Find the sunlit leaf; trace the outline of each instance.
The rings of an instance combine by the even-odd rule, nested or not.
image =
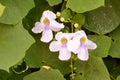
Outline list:
[[[23,58],[25,54],[25,52],[30,46],[34,41],[33,39],[23,27],[21,22],[15,26],[9,26],[8,28],[8,25],[0,24],[0,61],[1,59],[0,64],[0,69],[3,69],[8,70],[10,66],[12,66]]]
[[[23,80],[38,80],[36,79],[43,80],[65,80],[63,76],[60,72],[59,70],[55,69],[51,69],[47,70],[43,68],[41,70],[33,73],[29,75],[25,76]]]
[[[75,80],[86,80],[85,76],[83,75],[79,75],[81,74],[75,76]]]
[[[4,11],[5,7],[6,6],[3,6],[0,2],[0,17],[1,17]]]
[[[0,17],[0,21],[1,23],[10,24],[16,24],[26,16],[30,9],[34,7],[34,3],[33,0],[0,0],[0,4],[1,2],[5,7],[6,5],[6,8],[3,15]]]
[[[95,9],[101,6],[104,6],[104,0],[83,0],[85,1],[81,0],[68,0],[67,3],[66,7],[71,9],[76,12],[81,13]]]

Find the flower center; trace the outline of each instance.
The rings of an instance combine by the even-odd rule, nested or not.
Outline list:
[[[86,42],[86,38],[85,37],[81,37],[80,42],[85,43]]]
[[[62,39],[61,37],[61,42],[62,44],[66,44],[68,42],[67,38],[63,37]]]
[[[43,21],[44,25],[48,24],[49,26],[50,22],[49,19],[45,17]]]

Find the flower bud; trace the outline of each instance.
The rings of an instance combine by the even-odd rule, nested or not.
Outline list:
[[[64,17],[61,17],[60,20],[62,22],[66,21],[65,20]]]
[[[77,23],[75,23],[74,26],[76,28],[78,28],[79,24]]]
[[[60,11],[59,13],[58,11],[56,14],[57,17],[60,17],[61,15]]]

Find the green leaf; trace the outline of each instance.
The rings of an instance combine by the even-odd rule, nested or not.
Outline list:
[[[0,80],[7,80],[7,78],[8,78],[10,74],[7,72],[3,70],[0,70]]]
[[[92,79],[97,80],[110,80],[109,74],[106,67],[105,66],[101,58],[94,57],[90,56],[89,60],[86,62],[82,62],[82,63],[81,65],[81,61],[76,61],[75,63],[76,69],[77,67],[76,71],[77,73],[81,73],[79,74],[83,77],[81,77],[82,79],[80,80],[94,80]],[[84,64],[84,66],[80,66],[83,65]],[[78,78],[77,80],[79,80]]]
[[[1,59],[0,64],[0,69],[3,69],[8,71],[9,67],[10,67],[12,66],[23,58],[25,54],[25,52],[30,46],[34,41],[33,39],[23,27],[22,24],[22,22],[21,22],[15,26],[9,26],[8,28],[8,25],[0,24],[0,61]]]
[[[61,3],[63,1],[61,0],[45,0],[50,4],[48,5],[53,6]]]
[[[120,4],[119,6],[120,0],[111,0],[111,4],[113,5],[115,11],[119,18],[120,18],[120,14],[119,16],[120,12]]]
[[[113,40],[109,53],[109,55],[116,58],[120,58],[120,48],[119,50],[120,46],[120,26],[112,32],[110,33],[110,37],[111,36]]]
[[[34,7],[34,3],[33,0],[0,0],[1,3],[6,6],[6,8],[3,15],[0,17],[0,22],[6,24],[16,24],[26,16],[30,9]]]
[[[61,17],[62,17],[66,20],[70,20],[71,16],[72,17],[70,9],[64,9],[61,13]]]
[[[110,76],[112,80],[116,80],[117,76],[119,76],[120,74],[120,68],[119,63],[119,59],[113,58],[109,56],[108,57],[103,59],[105,64],[106,65],[109,72]]]
[[[85,23],[85,16],[81,14],[76,14],[73,18],[73,22],[76,23],[80,24],[78,25],[81,26]]]
[[[1,17],[5,9],[5,5],[4,7],[0,2],[0,17]]]
[[[120,75],[119,75],[116,80],[120,80]]]
[[[108,56],[108,54],[111,44],[111,38],[106,36],[90,35],[88,36],[90,40],[91,40],[97,44],[97,48],[94,50],[90,50],[89,52],[91,53],[89,54],[95,56],[100,57],[104,57]]]
[[[78,74],[80,75],[75,76],[75,80],[86,80],[85,76]]]
[[[63,76],[60,72],[59,70],[55,69],[51,69],[47,70],[43,68],[41,70],[33,73],[29,75],[25,76],[23,80],[38,80],[36,79],[43,80],[65,80]]]
[[[117,7],[120,7],[120,5],[117,6],[110,1],[112,0],[104,0],[106,1],[105,4],[106,6],[105,7],[101,7],[97,9],[87,13],[86,16],[86,24],[84,26],[85,28],[93,32],[100,34],[104,34],[108,33],[112,31],[116,28],[117,28],[120,23],[120,16],[118,14],[118,10],[120,15],[120,8]],[[120,3],[120,0],[114,0],[115,2]]]
[[[104,0],[83,0],[85,1],[81,0],[68,0],[67,3],[66,7],[72,9],[72,11],[74,11],[78,13],[84,13],[84,12],[92,10],[97,8],[101,6],[104,6]]]
[[[29,67],[34,68],[40,67],[44,65],[48,65],[54,68],[56,68],[60,70],[63,74],[66,74],[70,72],[70,66],[69,68],[70,63],[67,61],[60,61],[58,58],[58,54],[60,53],[56,52],[58,53],[53,53],[49,51],[49,45],[44,43],[41,43],[39,38],[38,41],[31,46],[26,53],[24,60],[27,64]]]

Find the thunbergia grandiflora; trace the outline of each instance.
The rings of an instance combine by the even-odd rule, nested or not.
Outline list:
[[[97,47],[97,45],[93,42],[87,38],[86,34],[83,30],[79,30],[81,31],[78,31],[74,33],[67,33],[59,32],[55,35],[55,39],[57,40],[51,42],[49,48],[51,52],[55,52],[59,51],[59,56],[57,57],[61,60],[69,60],[71,56],[71,52],[73,52],[75,55],[76,53],[79,59],[85,61],[86,59],[87,61],[89,57],[88,50],[89,49],[96,49]],[[32,30],[34,33],[39,33],[43,32],[42,33],[41,41],[46,43],[51,41],[53,39],[53,35],[52,31],[56,31],[56,32],[61,30],[63,27],[64,29],[64,27],[63,23],[57,23],[59,22],[55,21],[56,17],[56,15],[52,12],[48,10],[44,11],[40,20],[40,22],[36,22],[34,28],[33,26]]]
[[[48,10],[47,10],[45,11],[44,11],[40,20],[40,22],[36,22],[34,27],[32,29],[33,32],[36,33],[41,33],[42,31],[42,35],[41,40],[42,42],[46,42],[46,43],[51,41],[53,39],[53,35],[52,31],[58,31],[62,29],[63,27],[64,29],[64,25],[61,23],[57,23],[59,22],[55,21],[56,17],[56,15],[52,12]]]
[[[79,59],[85,61],[86,59],[87,61],[89,57],[88,53],[88,49],[96,49],[97,47],[97,45],[93,42],[87,38],[86,33],[82,30],[76,32],[75,33],[72,40],[69,41],[68,45],[68,49],[72,51],[73,53],[77,54],[77,55]]]
[[[71,39],[73,36],[73,34],[71,33],[66,33],[58,32],[55,37],[56,41],[53,41],[51,42],[49,47],[50,51],[55,52],[59,51],[59,59],[62,60],[66,60],[70,59],[71,55],[70,49],[69,51],[68,48],[68,44]]]

